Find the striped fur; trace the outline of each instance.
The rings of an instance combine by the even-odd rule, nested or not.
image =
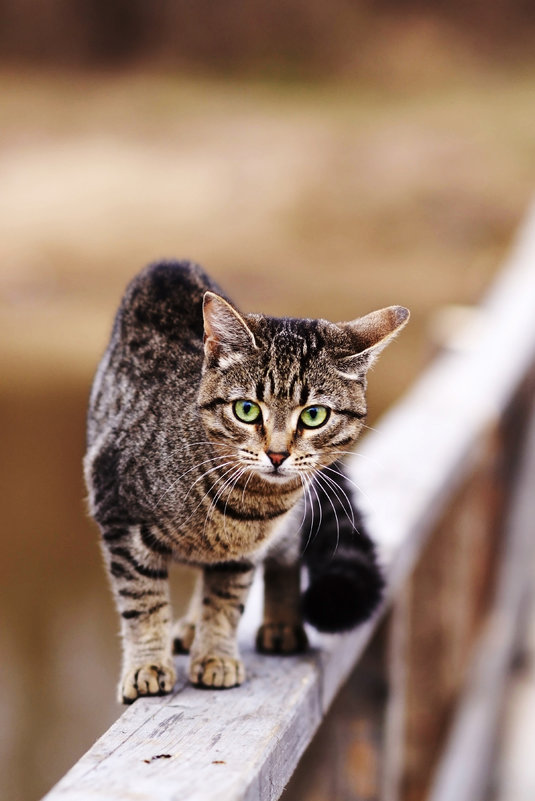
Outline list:
[[[341,472],[334,462],[356,441],[365,420],[366,371],[380,349],[405,322],[408,312],[396,306],[343,325],[320,320],[279,319],[256,315],[241,315],[200,267],[190,262],[164,262],[146,268],[129,284],[115,320],[110,343],[98,369],[92,389],[88,419],[88,446],[84,465],[91,512],[101,528],[103,550],[121,621],[124,659],[119,695],[127,703],[140,695],[170,692],[175,678],[171,650],[191,650],[190,679],[199,686],[226,687],[242,683],[245,673],[236,647],[236,633],[256,564],[266,561],[266,618],[256,640],[263,652],[295,652],[306,647],[299,596],[299,560],[302,532],[314,533],[310,554],[322,553],[319,543],[333,541],[333,526],[317,525],[320,501],[327,508],[350,494],[328,470]],[[186,617],[172,627],[167,582],[171,560],[188,564],[199,571],[198,585]],[[346,539],[359,551],[368,549],[370,570],[378,575],[371,544],[352,532]],[[238,417],[237,401],[247,401],[260,415],[252,424]],[[301,415],[311,408],[314,416],[320,406],[325,420],[315,428]],[[318,572],[310,561],[311,577]]]

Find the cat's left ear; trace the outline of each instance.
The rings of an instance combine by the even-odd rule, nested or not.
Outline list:
[[[339,369],[348,374],[360,372],[369,368],[380,353],[408,322],[411,313],[407,308],[400,306],[391,306],[386,308],[372,312],[365,316],[349,322],[338,324],[349,337],[354,353],[339,359]]]
[[[204,296],[203,305],[204,327],[204,344],[206,358],[217,359],[224,357],[232,357],[241,352],[257,347],[254,336],[252,332],[243,318],[232,305],[223,298],[208,290]]]

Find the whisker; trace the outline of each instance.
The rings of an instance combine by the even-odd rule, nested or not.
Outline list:
[[[217,503],[221,497],[226,488],[230,486],[235,477],[239,477],[243,469],[240,465],[234,468],[235,472],[233,472],[233,469],[226,471],[231,473],[230,478],[225,481],[212,500],[205,517],[205,521],[203,531],[203,536],[206,537],[206,528],[213,512],[215,511]]]
[[[236,461],[233,459],[230,460],[217,465],[207,470],[192,483],[185,497],[186,500],[190,493],[197,483],[216,470],[221,469],[229,465],[235,465]]]
[[[318,489],[321,489],[332,507],[336,523],[337,537],[334,551],[331,558],[334,558],[339,545],[340,539],[340,529],[338,515],[335,507],[330,496],[326,490],[324,486],[318,483]],[[318,500],[319,503],[319,497]]]
[[[362,423],[362,427],[368,429],[366,430],[375,431],[376,433],[377,429],[364,423]]]
[[[319,515],[318,523],[314,534],[312,539],[314,539],[318,534],[320,530],[323,519],[323,511],[320,499],[315,485],[315,481],[311,481],[309,485],[309,489],[313,492],[316,497]]]
[[[247,470],[248,468],[247,466],[243,466],[237,476],[234,479],[229,489],[223,512],[223,527],[226,534],[226,512],[229,501],[232,493],[235,488],[237,483]]]
[[[314,539],[318,532],[321,521],[321,517],[320,519],[314,535],[313,536],[315,515],[314,512],[314,503],[311,492],[311,481],[307,482],[303,478],[303,485],[305,493],[305,498],[308,497],[310,506],[310,525],[307,540],[302,551],[302,555],[305,553],[312,539]],[[321,505],[318,498],[318,504],[320,515],[322,514]],[[305,516],[303,520],[306,519],[306,501],[305,504]]]
[[[342,477],[350,483],[370,504],[374,511],[376,510],[376,505],[367,493],[358,485],[354,481],[348,477],[346,473],[337,470],[331,466],[328,465],[323,467],[323,469],[328,469],[332,472],[336,473]]]
[[[354,511],[350,500],[347,494],[342,487],[335,482],[331,477],[326,475],[324,471],[320,471],[317,475],[316,478],[327,482],[327,486],[330,487],[339,502],[342,509],[348,520],[351,524],[353,529],[356,530]],[[347,501],[349,513],[345,507],[344,502],[340,496],[339,491],[341,492],[345,501]]]
[[[306,491],[305,481],[304,477],[299,473],[299,477],[303,490],[303,494],[302,496],[304,509],[303,514],[298,530],[299,533],[302,528],[306,518],[306,498],[305,489]],[[301,498],[298,502],[299,503],[301,502]]]
[[[356,450],[333,450],[329,453],[336,454],[343,456],[356,456],[360,458],[368,461],[375,466],[381,469],[384,469],[385,463],[377,460],[377,459],[366,454],[361,453]]]
[[[192,471],[204,464],[228,458],[227,456],[216,456],[218,457],[213,457],[193,466],[175,479],[160,497],[154,506],[154,509],[157,509],[161,502],[172,489],[177,485],[179,481]],[[192,485],[193,486],[203,477],[213,470],[226,465],[217,465],[209,471],[204,472],[202,476]],[[186,496],[186,498],[191,490],[191,487]]]
[[[242,491],[241,503],[243,505],[245,497],[245,492],[248,484],[250,480],[254,473],[254,469],[252,468],[251,468],[249,476],[248,476]]]
[[[191,446],[202,445],[215,446],[230,449],[237,450],[237,446],[233,445],[230,443],[221,443],[214,440],[201,440],[203,441],[188,442],[183,446],[174,447],[171,452],[164,456],[160,454],[160,464],[162,467],[166,465],[170,462],[176,460],[178,456],[182,456],[186,450],[187,451],[196,450]]]
[[[226,475],[234,469],[235,463],[231,462],[233,466],[224,472],[210,487],[203,495],[197,505],[190,514],[185,520],[181,521],[181,525],[184,526],[193,516],[202,504],[204,500],[219,482],[224,479]]]
[[[222,495],[233,480],[235,476],[241,472],[242,468],[241,466],[234,463],[233,467],[226,471],[226,473],[222,476],[220,480],[230,473],[230,477],[225,480],[212,499],[206,517],[205,526],[206,528],[206,523],[209,517],[215,509],[218,502]],[[211,489],[212,490],[218,482],[215,482]]]

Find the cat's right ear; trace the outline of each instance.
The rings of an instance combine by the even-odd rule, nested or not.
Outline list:
[[[240,314],[225,300],[214,292],[207,291],[204,296],[203,303],[204,331],[204,345],[206,358],[210,360],[219,360],[224,357],[232,357],[241,352],[258,348],[253,334]]]

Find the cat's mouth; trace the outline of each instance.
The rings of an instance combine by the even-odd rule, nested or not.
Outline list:
[[[268,449],[261,454],[261,473],[270,479],[277,482],[286,481],[290,478],[295,475],[295,470],[292,465],[292,457],[288,451],[276,451]]]
[[[264,468],[262,471],[262,475],[269,477],[271,480],[280,481],[286,481],[295,475],[294,471],[285,470],[287,469],[282,470],[278,468]]]
[[[291,482],[295,482],[299,477],[298,471],[294,467],[288,466],[287,467],[267,466],[262,465],[257,473],[263,480],[267,480],[270,484],[280,485]]]

